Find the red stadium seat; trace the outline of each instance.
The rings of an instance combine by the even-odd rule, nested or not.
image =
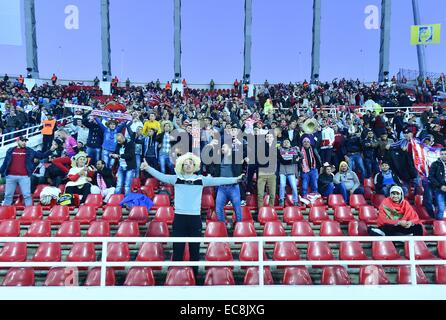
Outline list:
[[[124,198],[125,197],[124,194],[112,194],[107,203],[107,206],[120,206],[120,203]]]
[[[275,236],[279,237],[286,236],[286,233],[284,228],[283,227],[281,222],[279,221],[269,221],[265,223],[263,232],[263,236],[267,237],[270,236]]]
[[[258,249],[258,243],[256,242],[245,242],[244,244],[243,242],[241,249],[240,248],[239,260],[242,261],[257,261],[259,260]],[[265,252],[263,252],[263,259],[267,261],[267,257]],[[242,268],[246,268],[246,266],[242,266]]]
[[[228,235],[226,226],[224,222],[218,221],[211,221],[207,223],[205,233],[205,237],[227,237]]]
[[[235,281],[233,275],[232,269],[227,267],[212,267],[207,270],[204,285],[234,285]]]
[[[354,221],[355,219],[351,211],[351,208],[349,207],[343,206],[339,206],[335,208],[334,213],[334,219],[340,223],[349,223],[350,221]]]
[[[350,206],[357,209],[362,206],[368,205],[363,195],[361,194],[351,194],[350,197]]]
[[[84,285],[87,286],[100,286],[101,270],[101,268],[97,267],[90,269],[89,271]],[[114,286],[116,283],[115,274],[113,268],[106,268],[106,286]]]
[[[344,235],[340,227],[340,224],[336,221],[323,221],[321,225],[320,232],[320,236],[342,236]]]
[[[107,257],[107,261],[114,262],[130,261],[130,252],[129,247],[127,243],[118,243],[112,242],[114,243],[108,243]]]
[[[433,222],[433,234],[437,236],[442,236],[446,235],[446,221],[444,220],[437,220]]]
[[[170,267],[168,270],[165,282],[166,287],[167,286],[195,286],[195,283],[196,284],[194,275],[193,270],[191,267]]]
[[[442,259],[446,259],[446,241],[439,241],[437,247],[438,256]]]
[[[349,241],[345,242],[341,242],[340,244],[340,248],[339,255],[341,260],[368,260],[368,258],[363,249],[361,246],[360,242],[354,241]]]
[[[329,220],[329,217],[327,213],[326,208],[321,206],[316,206],[318,207],[312,207],[310,210],[309,217],[309,221],[313,223],[314,224],[319,224],[323,221]]]
[[[374,207],[365,205],[367,206],[363,206],[359,207],[359,219],[367,223],[368,224],[376,224],[378,217],[378,215],[376,210]]]
[[[234,228],[233,236],[236,237],[253,237],[257,236],[256,230],[254,224],[249,222],[237,222]]]
[[[155,178],[149,178],[146,180],[144,185],[147,186],[151,187],[153,190],[157,190],[159,187],[159,181]]]
[[[161,221],[166,223],[170,226],[173,222],[174,218],[174,208],[172,207],[161,207],[157,209],[154,219],[154,221]]]
[[[305,237],[310,236],[314,236],[314,232],[310,224],[306,221],[296,221],[298,222],[294,222],[292,228],[291,232],[291,236],[300,236]]]
[[[2,286],[33,286],[35,285],[35,281],[34,270],[31,268],[10,268],[7,273],[2,283]]]
[[[13,204],[16,208],[18,210],[24,210],[25,206],[24,201],[24,199],[22,195],[19,195]]]
[[[37,185],[35,190],[32,196],[34,200],[38,200],[39,201],[40,199],[40,195],[42,191],[44,188],[50,186],[46,184],[40,184],[38,185]]]
[[[254,194],[248,194],[250,195],[246,195],[246,206],[252,208],[256,208],[257,206],[257,196]]]
[[[160,186],[160,191],[167,191],[167,192],[170,197],[170,199],[174,199],[175,192],[175,188],[174,186],[169,184],[166,184],[161,187]]]
[[[342,195],[338,194],[330,194],[328,197],[328,206],[332,208],[334,208],[342,206],[342,207],[346,206],[346,204]]]
[[[273,253],[273,260],[278,261],[293,261],[300,260],[300,253],[296,246],[297,245],[293,242],[276,242],[275,245]],[[283,266],[279,266],[278,268],[283,268]]]
[[[369,187],[373,190],[375,189],[374,180],[373,178],[368,178],[364,179],[364,181],[363,186],[365,187]]]
[[[377,209],[378,209],[385,198],[385,196],[381,194],[374,194],[372,198],[372,206]]]
[[[294,222],[304,220],[304,218],[301,212],[299,207],[291,206],[289,207],[285,207],[283,211],[283,221],[289,225],[293,225]]]
[[[373,195],[373,190],[369,187],[364,187],[364,198],[367,200],[371,200],[374,194]]]
[[[203,194],[202,196],[201,209],[203,210],[210,209],[214,209],[215,207],[215,203],[213,195],[209,194]]]
[[[131,191],[134,192],[138,192],[138,191],[141,187],[141,180],[138,178],[133,178],[132,180],[131,187]],[[138,167],[137,170],[139,170]]]
[[[421,219],[425,224],[429,224],[433,223],[434,220],[429,214],[424,206],[412,206],[416,212],[420,220]]]
[[[203,195],[207,195],[209,194],[215,197],[215,191],[214,187],[204,187],[202,193]]]
[[[118,224],[122,219],[122,208],[119,206],[106,206],[101,218],[102,220],[106,221],[111,224]]]
[[[426,245],[425,242],[421,241],[415,241],[414,245],[415,249],[415,259],[420,260],[428,260],[437,259],[429,250]],[[409,243],[405,241],[405,257],[410,260],[409,251]]]
[[[142,194],[146,195],[148,198],[153,199],[155,197],[155,193],[152,187],[148,186],[142,186],[140,190],[141,190]]]
[[[250,207],[244,206],[242,208],[241,206],[242,216],[242,221],[247,222],[249,222],[254,223],[254,222],[250,209]],[[235,211],[233,211],[232,218],[233,222],[236,222],[236,216]]]
[[[37,221],[32,223],[29,227],[28,231],[26,231],[25,237],[51,237],[51,222],[45,220],[43,221]]]
[[[80,222],[78,221],[66,221],[64,222],[63,222],[56,234],[57,237],[80,237],[81,235],[81,231]]]
[[[322,285],[350,285],[351,281],[347,271],[344,266],[325,266],[322,271],[322,275],[321,282]]]
[[[0,220],[12,220],[16,219],[16,207],[14,206],[0,206]]]
[[[211,222],[217,222],[218,220],[215,210],[208,209],[207,212],[206,219],[206,223]],[[226,214],[224,210],[225,221],[226,219]]]
[[[165,259],[164,251],[162,243],[159,243],[147,242],[142,244],[138,252],[138,254],[136,258],[136,261],[164,261]],[[161,269],[163,268],[159,267],[152,267],[150,268],[162,270]]]
[[[26,224],[30,224],[36,221],[42,220],[43,218],[43,210],[42,206],[38,205],[40,206],[29,206],[24,208],[24,211],[19,219],[21,223]]]
[[[70,269],[66,268],[54,267],[56,268],[51,268],[48,273],[46,279],[44,283],[44,286],[64,286],[75,285],[67,281],[72,271]]]
[[[446,265],[437,265],[436,268],[435,274],[435,278],[436,284],[446,284]]]
[[[143,267],[132,267],[128,272],[124,284],[124,286],[153,286],[155,285],[155,281],[152,269],[151,268]]]
[[[257,267],[249,267],[246,272],[244,279],[244,285],[259,285],[259,271]],[[274,281],[269,267],[265,267],[264,270],[264,285],[273,285]]]
[[[385,285],[390,283],[390,282],[382,266],[372,265],[368,265],[370,266],[361,266],[360,268],[359,279],[359,284],[364,285]]]
[[[88,206],[87,205],[79,207],[78,213],[76,215],[73,220],[79,221],[82,224],[89,224],[96,219],[96,208],[92,206]]]
[[[400,266],[398,267],[397,278],[397,283],[400,284],[411,284],[411,277],[410,266]],[[420,266],[416,266],[416,280],[417,284],[429,284],[429,282]]]
[[[205,257],[206,262],[207,261],[233,261],[233,258],[229,244],[224,242],[211,242],[208,246]]]
[[[87,206],[92,206],[97,208],[101,208],[103,204],[103,199],[101,194],[89,194],[86,199],[85,203],[83,203]]]
[[[73,262],[92,262],[96,261],[95,243],[74,243],[74,244],[67,257],[66,261]]]
[[[373,259],[378,260],[398,260],[403,258],[398,254],[398,253],[392,241],[374,241],[372,244],[372,255]]]
[[[110,227],[108,222],[106,221],[93,221],[87,231],[86,236],[89,237],[109,237],[110,235]]]
[[[146,237],[169,237],[169,231],[168,226],[165,222],[155,221],[151,221],[150,223],[149,221],[147,228]]]
[[[47,219],[49,221],[53,224],[60,224],[65,221],[67,221],[70,219],[69,208],[68,206],[59,206],[59,205],[52,208],[49,215]]]
[[[291,194],[286,194],[285,199],[285,207],[290,207],[294,206],[294,204],[293,195]]]
[[[265,194],[263,200],[264,200],[263,202],[263,206],[268,207],[269,205],[269,196],[270,198],[269,194]],[[278,206],[279,201],[277,193],[275,198],[274,205],[274,206]]]
[[[6,242],[0,252],[0,262],[22,262],[26,261],[27,257],[27,244],[22,242],[18,243],[12,242]]]
[[[156,196],[155,194],[153,201],[153,205],[152,209],[157,209],[160,207],[168,207],[171,205],[170,202],[169,196],[166,194],[157,194]]]
[[[292,267],[290,266],[285,268],[285,271],[283,277],[282,283],[285,285],[312,285],[312,280],[307,268],[304,266],[294,266]]]
[[[321,198],[316,199],[314,202],[313,202],[309,204],[310,209],[311,208],[316,207],[325,207],[325,204],[323,199]]]
[[[132,207],[128,216],[128,221],[135,221],[140,224],[144,224],[148,222],[149,218],[147,207],[143,206],[135,206],[133,207]]]
[[[118,237],[138,237],[140,236],[140,232],[139,227],[137,222],[133,221],[124,221],[119,224],[118,230],[115,236]]]
[[[327,242],[317,241],[313,241],[315,242],[310,242],[308,243],[307,254],[307,259],[310,260],[334,260],[334,256],[332,252],[328,243]]]
[[[262,225],[269,221],[278,221],[278,216],[274,208],[265,206],[263,207],[261,207],[258,213],[258,220]]]
[[[348,235],[351,236],[368,236],[368,231],[366,223],[363,221],[350,221],[348,225]]]
[[[59,243],[41,243],[39,246],[32,259],[32,261],[37,262],[60,262],[61,260],[61,244]]]
[[[19,237],[20,235],[20,222],[17,220],[2,220],[4,221],[0,221],[0,237]]]

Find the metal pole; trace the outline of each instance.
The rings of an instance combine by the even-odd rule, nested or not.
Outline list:
[[[264,269],[263,250],[263,240],[259,239],[258,244],[258,252],[259,268],[258,272],[259,278],[259,286],[264,286]]]
[[[178,78],[179,80],[182,76],[181,69],[181,55],[182,51],[181,50],[181,0],[174,0],[174,79]]]
[[[252,0],[245,0],[245,11],[244,34],[244,69],[243,78],[244,82],[249,82],[251,75],[251,59],[252,37]]]
[[[414,241],[415,240],[411,239],[409,241],[409,248],[410,252],[409,253],[409,258],[411,263],[410,267],[411,281],[412,286],[417,284],[416,274],[415,255]]]
[[[381,17],[381,27],[380,50],[380,55],[379,74],[378,79],[379,77],[379,82],[383,82],[385,77],[388,76],[389,70],[390,41],[391,19],[391,8],[392,0],[382,0],[381,7],[382,12]],[[363,65],[365,62],[363,60]]]
[[[320,70],[320,53],[321,31],[321,0],[313,0],[313,20],[312,43],[312,54],[311,77],[311,81],[313,82],[319,78]]]
[[[109,10],[110,0],[101,0],[101,29],[102,51],[102,64],[103,78],[110,82],[112,76],[111,69],[111,57],[110,34],[110,23]]]
[[[426,74],[426,64],[425,49],[423,45],[417,45],[417,51],[419,70],[419,76],[420,76],[424,79],[424,78]],[[415,25],[419,25],[421,24],[420,19],[420,13],[418,0],[412,0],[414,23]]]
[[[30,73],[33,79],[39,78],[38,58],[37,45],[36,27],[35,10],[35,4],[34,0],[24,0],[25,18],[25,29],[26,45],[26,49],[27,69],[30,69]]]
[[[107,241],[103,241],[102,244],[102,256],[101,263],[102,261],[101,268],[101,272],[100,285],[101,287],[105,287],[106,285],[106,266],[108,251],[108,243]]]

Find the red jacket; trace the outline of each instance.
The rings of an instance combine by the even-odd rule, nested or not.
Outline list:
[[[402,220],[409,221],[415,224],[420,224],[420,220],[418,215],[408,201],[404,199],[400,204],[393,202],[389,197],[384,200],[380,206],[378,216],[378,220],[377,222],[379,226],[383,226],[385,224],[389,224],[394,225]]]

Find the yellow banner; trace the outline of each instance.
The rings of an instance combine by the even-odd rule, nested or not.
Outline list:
[[[440,44],[441,34],[441,24],[429,24],[427,25],[415,25],[411,26],[411,45],[417,45],[436,44]]]

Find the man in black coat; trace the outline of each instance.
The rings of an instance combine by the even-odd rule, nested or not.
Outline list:
[[[446,162],[446,148],[442,148],[440,151],[440,158],[431,165],[429,172],[429,182],[436,199],[438,209],[436,217],[439,221],[443,219],[444,212],[446,205],[445,206],[446,196],[446,182],[445,178]]]
[[[132,180],[135,176],[135,170],[140,170],[136,168],[135,144],[126,140],[123,134],[119,133],[116,137],[117,143],[115,153],[111,154],[110,157],[116,159],[119,165],[117,175],[117,182],[116,187],[115,194],[121,194],[123,185],[124,185],[125,195],[130,194]]]

